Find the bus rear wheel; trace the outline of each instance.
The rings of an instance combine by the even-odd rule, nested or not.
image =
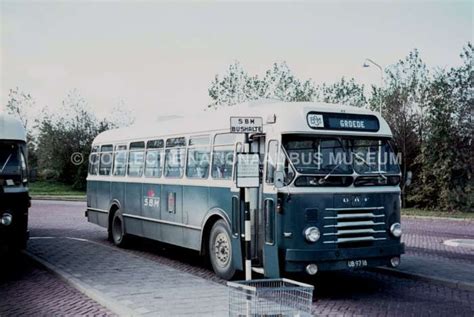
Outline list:
[[[117,210],[113,216],[110,231],[112,240],[115,245],[119,247],[126,247],[129,239],[128,235],[125,232],[125,228],[122,214],[121,214],[120,210]]]
[[[216,275],[226,280],[230,280],[234,276],[236,271],[233,265],[232,256],[232,248],[230,231],[226,223],[222,220],[218,220],[213,226],[210,233],[209,242],[209,257],[214,271]]]

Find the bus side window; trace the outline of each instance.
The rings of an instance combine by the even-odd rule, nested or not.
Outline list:
[[[99,163],[98,151],[98,147],[96,146],[94,146],[91,151],[89,162],[89,166],[88,171],[90,175],[97,175],[98,173],[99,167],[98,163]]]
[[[147,142],[147,147],[145,165],[145,177],[155,177],[157,178],[161,177],[162,171],[162,163],[161,165],[163,154],[163,150],[164,144],[163,140],[152,140]]]
[[[218,179],[232,179],[232,175],[234,156],[234,146],[236,138],[235,134],[219,134],[215,136],[213,151],[212,169],[211,174],[213,178]]]
[[[110,175],[112,167],[113,160],[112,156],[113,146],[111,145],[103,145],[101,148],[100,158],[99,167],[99,175]]]
[[[140,177],[143,175],[144,157],[144,153],[145,143],[143,142],[134,142],[130,144],[129,158],[128,165],[128,176],[133,177]]]
[[[268,144],[267,158],[266,167],[266,183],[273,183],[274,181],[274,173],[276,168],[277,162],[278,141],[274,140],[270,140]]]
[[[88,171],[90,175],[97,175],[97,161],[98,163],[97,154],[95,153],[91,153],[90,155],[89,166]]]
[[[116,176],[125,176],[127,163],[126,161],[127,157],[127,146],[125,145],[120,145],[115,147],[114,160],[113,175]]]
[[[184,136],[180,138],[167,139],[166,144],[167,148],[165,152],[165,177],[170,178],[181,178],[184,173],[185,158],[186,152],[185,147],[186,145]]]
[[[190,178],[197,178],[204,179],[208,178],[209,172],[210,153],[209,140],[209,136],[203,137],[194,137],[189,140],[189,146],[187,158],[186,176]]]

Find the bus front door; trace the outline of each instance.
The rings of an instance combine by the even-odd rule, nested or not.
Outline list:
[[[277,160],[279,148],[279,140],[269,139],[266,146],[260,147],[267,150],[264,156],[264,171],[262,179],[260,199],[260,220],[259,224],[261,256],[261,261],[263,265],[265,277],[274,278],[280,277],[280,268],[278,246],[278,237],[282,235],[279,231],[280,226],[279,224],[280,218],[277,212],[277,207],[278,201],[277,190],[274,184],[274,174],[276,170]]]
[[[277,195],[273,185],[269,186],[266,176],[264,175],[265,169],[265,164],[268,155],[272,155],[276,157],[276,154],[270,153],[267,155],[268,148],[265,136],[261,135],[253,138],[252,147],[252,152],[259,153],[261,165],[260,167],[262,178],[259,188],[249,190],[251,194],[252,228],[252,246],[253,266],[263,268],[265,277],[279,277],[280,273],[278,258],[278,248],[275,241],[276,229],[276,215],[275,211]]]

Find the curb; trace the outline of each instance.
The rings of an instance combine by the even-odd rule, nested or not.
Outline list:
[[[406,278],[421,281],[430,282],[445,286],[462,290],[474,291],[474,283],[465,282],[461,282],[438,277],[429,276],[424,274],[413,273],[399,270],[387,267],[378,267],[371,269],[376,272],[388,274],[397,277]]]
[[[102,293],[92,289],[76,278],[70,274],[55,266],[51,264],[37,256],[25,250],[22,252],[43,267],[60,278],[62,280],[85,295],[108,309],[118,316],[139,316],[139,314],[130,309],[116,301],[109,298]]]
[[[443,243],[444,244],[448,246],[465,248],[474,249],[474,240],[472,239],[450,239],[448,240],[444,240]]]
[[[474,222],[474,218],[461,218],[447,217],[427,216],[407,215],[403,215],[403,213],[402,212],[401,217],[404,218],[420,219],[435,220],[448,220],[453,221],[470,222]]]
[[[31,199],[34,200],[46,200],[65,201],[75,201],[86,202],[86,196],[44,196],[38,195],[40,196],[31,196]]]

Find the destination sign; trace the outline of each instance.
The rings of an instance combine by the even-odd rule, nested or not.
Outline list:
[[[260,117],[231,117],[230,120],[230,132],[233,133],[262,133],[263,131],[263,119]]]
[[[347,114],[345,113],[324,113],[310,112],[307,116],[307,122],[309,126],[314,129],[341,130],[360,131],[364,131],[375,132],[379,130],[379,122],[376,116],[372,115]]]

